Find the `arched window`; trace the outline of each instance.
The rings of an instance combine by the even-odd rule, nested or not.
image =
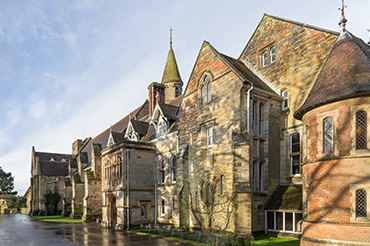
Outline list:
[[[276,54],[275,47],[273,47],[272,49],[271,47],[270,53],[271,63],[274,63],[276,59]]]
[[[367,115],[366,111],[361,110],[356,113],[356,149],[367,149]]]
[[[333,151],[333,121],[332,117],[326,117],[323,121],[323,153],[332,153]]]
[[[202,85],[201,88],[201,105],[205,105],[206,101],[206,89],[204,85]]]
[[[265,51],[262,55],[262,66],[265,67],[267,66],[267,51]]]
[[[163,198],[161,201],[161,215],[164,216],[165,214],[165,201]]]
[[[292,176],[299,175],[300,175],[300,135],[299,133],[295,133],[290,136],[290,148],[291,166],[291,172]]]
[[[283,97],[282,106],[282,110],[287,110],[288,108],[288,91],[289,90],[285,89],[281,92],[282,99]]]
[[[207,102],[210,102],[212,99],[212,86],[211,82],[208,82],[207,87]]]
[[[221,175],[220,180],[220,193],[223,194],[224,194],[225,189],[224,176],[225,175]]]
[[[122,174],[122,158],[119,156],[117,159],[117,173],[116,177],[119,178],[121,178]]]
[[[142,218],[146,218],[146,210],[144,205],[142,205],[141,208],[141,216]]]
[[[356,217],[367,217],[367,207],[366,203],[367,197],[366,191],[362,189],[360,189],[356,191]]]
[[[176,160],[175,156],[171,158],[171,175],[172,183],[176,183]]]
[[[161,160],[160,161],[160,182],[161,184],[165,184],[165,166],[164,159],[163,159]]]

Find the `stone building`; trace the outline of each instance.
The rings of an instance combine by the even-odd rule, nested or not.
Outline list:
[[[31,172],[31,186],[30,184],[31,199],[30,206],[31,204],[30,213],[32,215],[43,215],[47,214],[44,198],[44,195],[48,192],[56,193],[63,197],[65,192],[64,186],[64,181],[68,173],[68,163],[72,155],[66,154],[56,153],[36,152],[34,147],[32,147]],[[57,205],[57,213],[61,215],[63,208],[62,198]]]
[[[10,213],[12,206],[12,200],[10,196],[5,192],[0,189],[0,214]]]
[[[304,128],[302,141],[303,195],[304,212],[303,233],[300,245],[370,245],[370,208],[369,204],[370,180],[370,134],[370,46],[360,39],[356,37],[345,29],[346,20],[342,11],[342,17],[339,23],[341,27],[341,32],[311,90],[304,103],[294,115],[298,120],[302,120]]]

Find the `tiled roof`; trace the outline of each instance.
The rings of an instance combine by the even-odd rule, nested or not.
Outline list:
[[[265,210],[302,210],[302,186],[301,184],[295,185],[291,184],[293,185],[280,185],[274,192],[269,199],[265,206]]]
[[[117,132],[113,132],[113,131],[111,132],[114,142],[114,144],[117,144],[125,140],[125,135],[123,133]]]
[[[158,103],[165,117],[171,119],[176,120],[177,118],[176,114],[177,110],[178,107],[172,105],[159,102]]]
[[[244,65],[244,63],[239,60],[233,58],[221,53],[219,53],[221,57],[223,57],[229,64],[229,66],[232,66],[232,70],[238,72],[243,75],[246,80],[253,83],[254,86],[260,89],[268,91],[272,93],[276,94],[274,90],[273,90],[266,84],[255,74],[248,68]]]
[[[171,48],[168,53],[168,55],[161,83],[164,84],[170,82],[177,82],[182,84],[184,82],[182,82],[180,74],[178,68],[174,53],[172,49],[173,48]]]
[[[69,154],[55,153],[39,152],[38,151],[34,153],[37,158],[38,156],[40,160],[45,160],[49,161],[53,158],[56,161],[62,161],[62,159],[65,159],[66,163],[71,157],[71,155]]]
[[[139,121],[135,120],[131,120],[131,123],[135,131],[141,135],[146,135],[148,129],[149,123],[147,122]]]
[[[301,120],[304,114],[312,109],[328,103],[359,96],[368,95],[370,94],[370,47],[361,40],[350,34],[347,38],[340,37],[334,45],[317,79],[303,105],[295,112],[294,117],[297,119]]]
[[[68,174],[68,163],[64,162],[56,161],[52,161],[40,160],[41,175],[50,176],[67,176]]]

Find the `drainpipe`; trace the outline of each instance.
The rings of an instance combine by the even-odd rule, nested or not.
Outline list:
[[[155,208],[154,214],[155,212],[155,219],[154,224],[155,222],[155,229],[157,225],[157,180],[156,173],[157,169],[156,160],[154,160],[154,177],[155,193],[155,198],[154,202]]]
[[[130,199],[129,194],[130,196],[129,189],[130,189],[129,182],[129,161],[130,153],[129,149],[126,149],[126,160],[127,182],[126,188],[127,190],[127,202],[126,200],[127,206],[127,226],[126,230],[129,230],[130,220],[130,211],[129,206],[130,208]]]
[[[253,87],[253,83],[248,81],[244,81],[248,83],[249,83],[251,87],[248,89],[247,94],[247,130],[250,137],[250,94],[251,90],[255,87]]]

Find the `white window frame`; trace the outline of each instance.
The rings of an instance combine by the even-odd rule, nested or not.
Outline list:
[[[301,135],[299,132],[295,132],[291,134],[289,138],[290,150],[290,162],[291,176],[300,176],[301,168],[300,166],[301,162]],[[296,135],[298,134],[299,139],[298,144],[299,142],[299,151],[297,152],[293,152],[293,144],[292,140],[294,135]],[[299,173],[293,173],[294,167],[293,169],[294,160],[293,162],[295,156],[298,156],[299,160]]]
[[[289,233],[298,234],[302,234],[302,224],[301,226],[301,230],[300,232],[296,232],[296,214],[302,214],[302,221],[303,219],[303,211],[298,211],[280,210],[265,210],[265,231],[287,232]],[[292,220],[293,226],[292,231],[286,230],[286,226],[285,213],[292,213],[293,217],[293,222]],[[276,227],[277,218],[276,213],[283,213],[283,230],[278,230]],[[274,229],[268,229],[268,212],[270,212],[274,213]]]
[[[162,198],[161,203],[160,210],[162,211],[160,211],[162,216],[165,216],[165,199]]]
[[[176,183],[176,171],[177,167],[176,158],[174,155],[171,159],[171,179],[172,183]]]
[[[214,130],[212,125],[210,128],[209,126],[206,130],[206,146],[208,147],[212,147],[214,142]]]
[[[281,95],[283,99],[282,102],[282,109],[283,111],[288,109],[289,105],[288,104],[288,91],[289,90],[286,89],[282,90]]]
[[[266,67],[268,64],[268,58],[267,51],[264,51],[262,54],[262,58],[261,56],[262,60],[262,67]]]
[[[272,47],[270,51],[270,62],[273,63],[276,61],[276,48],[274,47]]]

